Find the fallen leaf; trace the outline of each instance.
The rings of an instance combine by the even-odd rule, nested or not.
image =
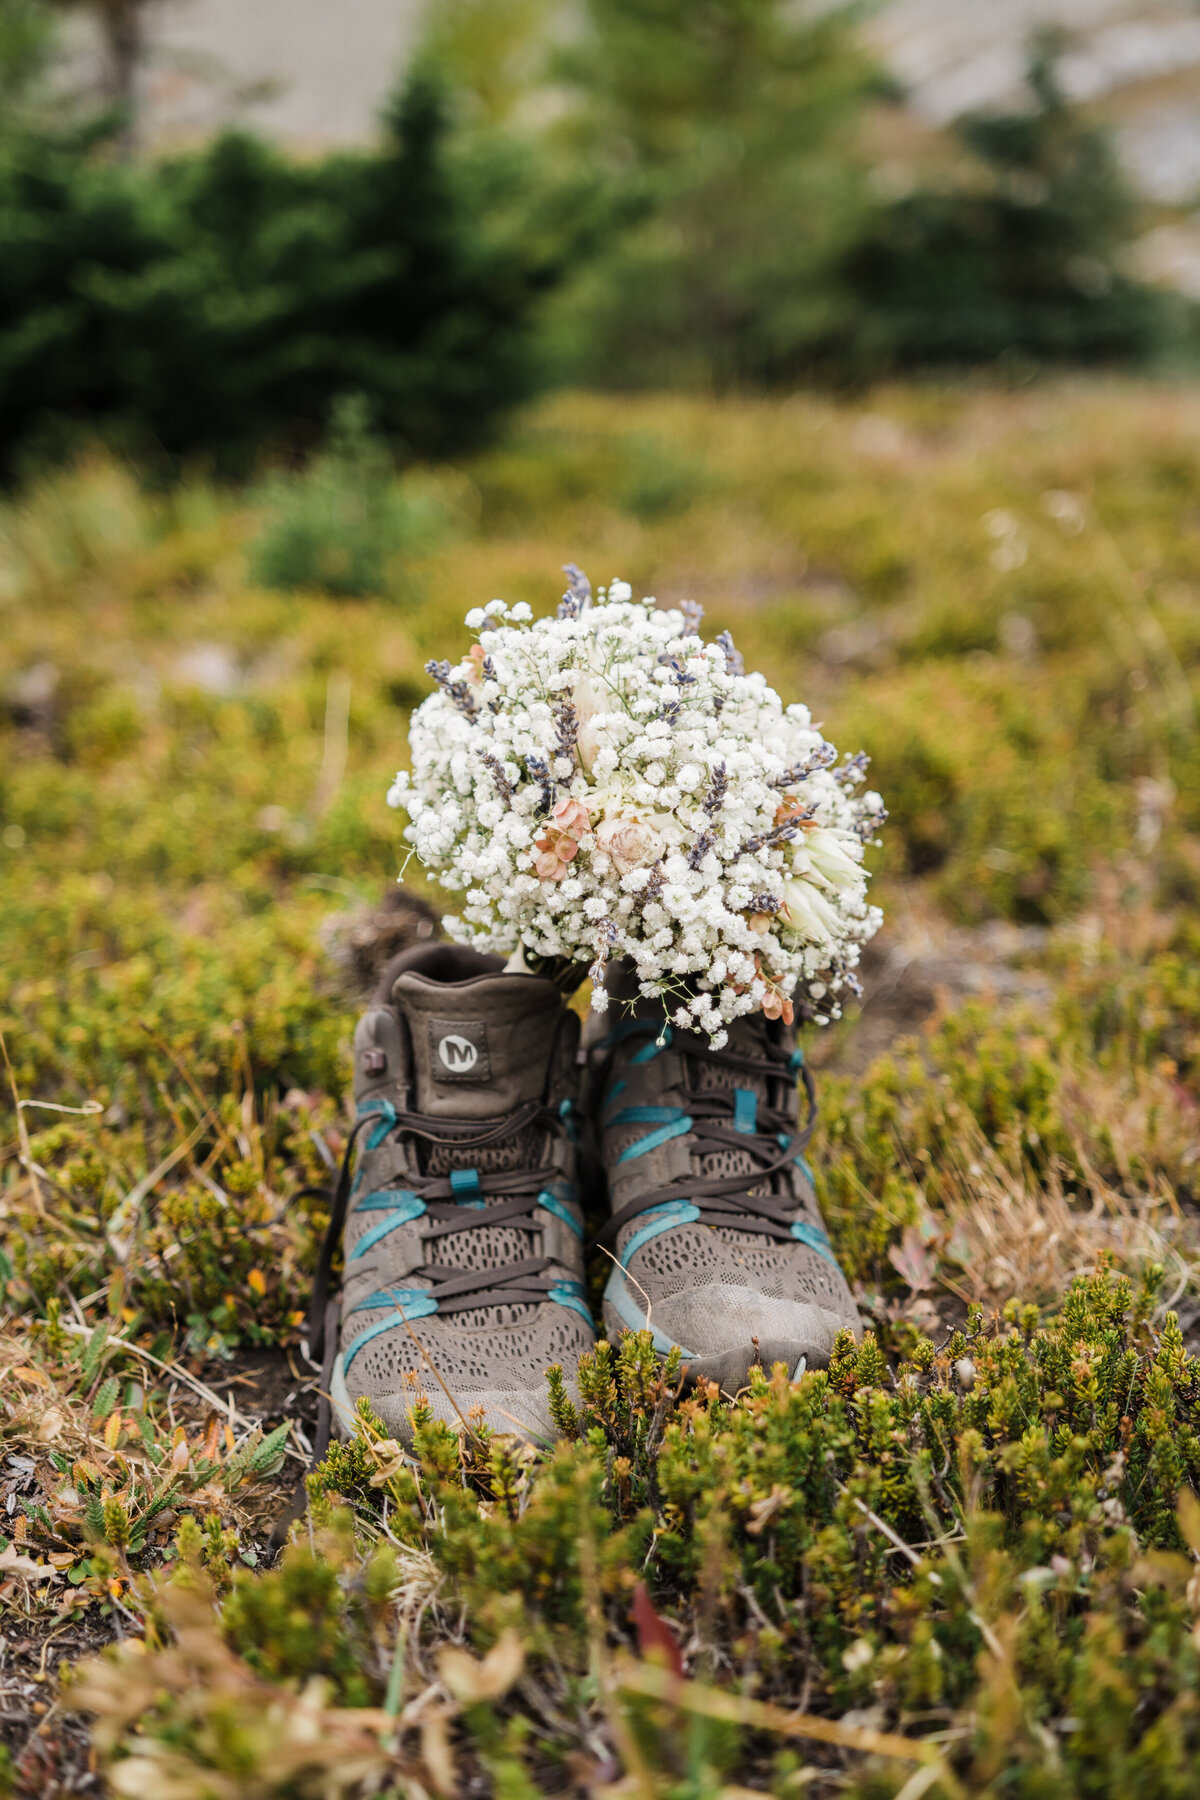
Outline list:
[[[216,1413],[212,1413],[209,1418],[204,1437],[202,1449],[202,1455],[205,1460],[212,1462],[217,1459],[220,1433],[221,1421]]]
[[[52,1384],[46,1375],[42,1371],[31,1365],[19,1365],[8,1371],[12,1376],[25,1383],[39,1386],[46,1389],[50,1388]]]
[[[517,1631],[507,1628],[483,1659],[477,1659],[469,1651],[453,1646],[444,1647],[438,1658],[439,1673],[444,1684],[455,1698],[464,1706],[499,1699],[509,1690],[520,1676],[524,1663],[524,1648]]]
[[[53,1442],[61,1433],[66,1423],[66,1416],[57,1406],[51,1406],[42,1415],[35,1434],[36,1440],[41,1443]]]
[[[21,1576],[33,1580],[57,1580],[58,1576],[53,1568],[35,1563],[31,1558],[21,1555],[15,1545],[10,1545],[0,1552],[0,1574]]]
[[[900,1244],[891,1246],[888,1253],[889,1261],[914,1293],[919,1293],[935,1284],[935,1265],[927,1250],[919,1226],[911,1225],[906,1228]]]

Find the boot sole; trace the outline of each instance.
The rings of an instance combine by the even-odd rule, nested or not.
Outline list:
[[[330,1384],[331,1416],[331,1433],[342,1442],[350,1440],[354,1433],[355,1410],[346,1386],[342,1358],[340,1352],[334,1362]]]

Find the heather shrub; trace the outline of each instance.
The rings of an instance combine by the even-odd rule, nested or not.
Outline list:
[[[345,1506],[357,1520],[361,1577],[297,1544],[273,1574],[238,1577],[214,1624],[229,1646],[277,1683],[324,1668],[339,1682],[348,1645],[358,1642],[356,1703],[389,1701],[401,1729],[390,1751],[397,1773],[417,1751],[399,1707],[422,1681],[445,1617],[458,1617],[479,1662],[439,1661],[452,1695],[466,1703],[445,1752],[464,1771],[504,1743],[525,1791],[545,1782],[635,1728],[649,1792],[675,1792],[679,1687],[638,1710],[639,1671],[664,1653],[693,1681],[701,1714],[711,1675],[732,1657],[735,1686],[773,1725],[800,1709],[872,1708],[872,1730],[897,1727],[915,1740],[947,1716],[972,1723],[926,1745],[971,1793],[989,1793],[1002,1765],[1023,1793],[1109,1793],[1118,1768],[1164,1793],[1179,1791],[1197,1744],[1189,1698],[1198,1674],[1189,1552],[1200,1537],[1199,1381],[1172,1314],[1154,1329],[1154,1294],[1102,1270],[1073,1286],[1050,1327],[1016,1305],[988,1327],[976,1313],[940,1348],[918,1335],[907,1357],[890,1367],[873,1337],[839,1343],[829,1368],[790,1382],[781,1367],[732,1400],[708,1388],[683,1397],[644,1333],[598,1349],[579,1366],[577,1406],[551,1370],[555,1410],[568,1441],[551,1455],[515,1454],[511,1440],[451,1432],[418,1409],[414,1463],[407,1464],[364,1407],[356,1445],[335,1449],[309,1482],[315,1518],[347,1545]],[[775,1745],[761,1729],[700,1734],[701,1792],[731,1760],[766,1775]],[[164,1656],[150,1675],[168,1687],[125,1713],[153,1740],[176,1743],[184,1698]],[[372,1651],[371,1604],[407,1618],[390,1669]],[[396,1545],[390,1602],[369,1549],[384,1504]],[[815,1748],[808,1777],[820,1793],[842,1780]],[[601,1629],[617,1657],[596,1680]],[[187,1767],[221,1767],[197,1745]],[[635,1665],[624,1647],[636,1639],[647,1662]],[[513,1729],[516,1706],[533,1730]]]

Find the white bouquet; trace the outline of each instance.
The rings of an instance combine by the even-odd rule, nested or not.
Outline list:
[[[464,894],[462,911],[444,922],[452,938],[550,974],[569,990],[590,974],[594,1010],[606,1007],[605,972],[613,958],[631,958],[643,995],[663,998],[665,1015],[723,1045],[729,1020],[760,1009],[768,1016],[829,1022],[846,990],[859,991],[854,966],[882,917],[867,901],[863,851],[886,816],[879,795],[861,789],[867,758],[857,755],[840,763],[803,704],[784,705],[761,673],[746,673],[727,631],[708,644],[699,636],[700,606],[659,609],[653,599],[635,602],[628,584],[616,581],[593,597],[586,576],[568,564],[569,587],[555,617],[533,620],[529,605],[494,602],[465,616],[478,641],[459,665],[428,664],[439,688],[416,710],[409,729],[413,771],[398,774],[388,802],[409,812],[408,841],[440,886]]]

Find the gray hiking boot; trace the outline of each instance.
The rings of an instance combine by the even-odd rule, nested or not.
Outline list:
[[[449,944],[412,948],[393,960],[355,1034],[358,1165],[352,1185],[345,1170],[314,1298],[312,1337],[333,1351],[334,1317],[322,1331],[323,1292],[343,1214],[345,1266],[336,1359],[326,1360],[336,1428],[347,1431],[356,1400],[365,1396],[394,1437],[410,1436],[409,1410],[419,1389],[448,1424],[482,1419],[496,1431],[551,1438],[545,1369],[560,1361],[569,1376],[595,1338],[583,1288],[583,1219],[577,1184],[574,1110],[579,1023],[551,982],[533,975],[503,974],[500,959]]]
[[[604,1296],[604,1321],[608,1334],[649,1327],[660,1352],[681,1346],[691,1376],[714,1379],[731,1392],[743,1385],[753,1364],[784,1362],[793,1376],[803,1367],[825,1367],[839,1329],[862,1330],[853,1300],[824,1228],[803,1153],[816,1118],[811,1083],[789,1029],[758,1014],[733,1022],[725,1049],[714,1053],[705,1038],[664,1024],[661,1005],[641,1001],[595,1048],[604,1054],[597,1121],[613,1216],[599,1240],[616,1256]],[[615,971],[608,984],[615,999],[638,992],[625,971]],[[804,1074],[809,1113],[802,1128],[797,1121],[797,1078]]]

